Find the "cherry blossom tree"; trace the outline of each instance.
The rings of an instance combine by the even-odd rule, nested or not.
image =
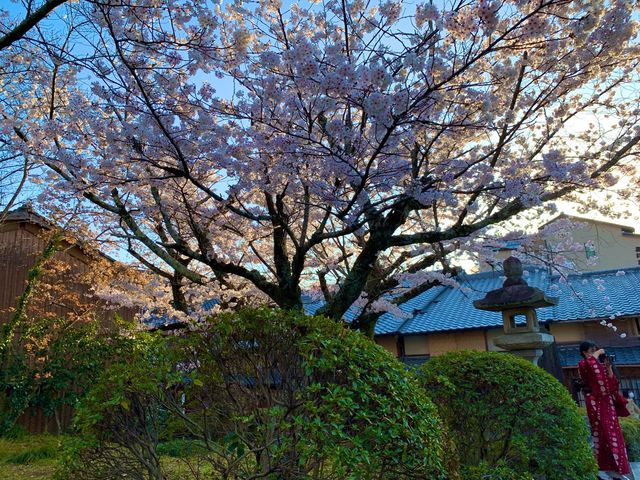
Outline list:
[[[48,41],[38,25],[58,7],[66,2],[66,0],[46,0],[40,3],[29,0],[24,3],[24,10],[20,12],[21,16],[17,17],[9,12],[0,8],[0,53],[2,60],[0,71],[3,87],[2,91],[3,95],[0,99],[2,117],[16,119],[21,117],[21,112],[25,111],[23,104],[9,101],[16,89],[22,89],[25,85],[19,81],[20,74],[29,68],[29,64],[23,63],[20,53],[22,46],[12,51],[8,51],[10,46],[35,31],[35,35],[28,38],[32,41],[37,36],[39,41],[46,45]],[[27,154],[11,142],[10,135],[20,135],[20,130],[0,132],[0,224],[5,220],[6,216],[24,194],[29,185],[29,178],[37,168],[37,164],[31,156]]]
[[[370,331],[379,315],[435,284],[451,281],[451,256],[479,249],[493,228],[553,202],[613,188],[621,178],[637,178],[634,165],[640,141],[638,71],[640,59],[633,2],[618,0],[462,0],[435,2],[365,2],[361,0],[220,2],[142,0],[134,2],[106,0],[74,2],[54,41],[19,40],[6,49],[37,66],[21,77],[29,88],[13,95],[14,114],[4,116],[2,128],[16,150],[27,152],[50,170],[43,199],[50,205],[80,202],[93,226],[170,284],[175,309],[192,312],[203,298],[217,298],[230,307],[249,298],[287,308],[301,308],[303,292],[323,296],[325,314],[338,320],[352,307],[355,327]],[[618,193],[627,197],[638,194],[629,188]],[[2,79],[4,90],[16,72]]]
[[[17,23],[9,26],[3,25],[0,28],[0,50],[4,49],[8,47],[25,36],[60,5],[64,4],[68,0],[46,0],[39,5],[30,0],[25,3],[25,16]]]

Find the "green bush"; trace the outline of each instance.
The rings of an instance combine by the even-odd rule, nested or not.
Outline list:
[[[114,478],[166,478],[160,455],[175,455],[187,466],[185,479],[213,478],[274,480],[283,478],[376,480],[457,478],[455,472],[447,473],[444,434],[436,409],[403,365],[366,337],[326,318],[265,308],[215,316],[197,332],[169,340],[150,338],[127,359],[112,365],[83,400],[76,424],[86,439],[69,454],[62,478],[71,478],[80,471],[86,480]],[[169,440],[178,436],[191,439],[191,445]]]
[[[541,369],[522,359],[509,354],[501,353],[467,351],[451,353],[433,359],[426,363],[418,373],[421,383],[437,406],[441,417],[453,434],[460,456],[463,478],[520,479],[532,477],[543,477],[549,480],[593,480],[598,469],[587,441],[588,431],[585,422],[566,389],[555,379]],[[483,471],[490,476],[482,476]]]
[[[629,461],[634,462],[640,461],[640,420],[632,417],[621,417],[619,419],[628,453]]]
[[[117,333],[104,330],[98,318],[89,318],[80,322],[61,318],[34,319],[21,331],[18,339],[22,346],[20,350],[13,349],[0,353],[4,363],[0,371],[0,435],[6,437],[14,435],[13,431],[18,427],[15,422],[25,412],[41,410],[47,416],[56,420],[58,435],[64,431],[58,414],[63,406],[75,406],[86,390],[93,384],[100,373],[105,367],[105,363],[118,354],[123,338]]]
[[[40,447],[35,449],[23,451],[12,455],[7,458],[7,463],[17,464],[21,465],[24,464],[28,464],[39,460],[57,458],[57,451],[55,448],[47,447]]]
[[[267,308],[220,315],[212,320],[199,335],[191,337],[185,350],[193,353],[191,364],[200,366],[193,371],[186,394],[192,401],[187,407],[197,413],[198,405],[205,401],[216,407],[205,412],[210,421],[217,413],[226,451],[233,454],[228,463],[244,465],[245,470],[237,469],[233,478],[248,478],[261,473],[270,478],[402,479],[407,478],[435,479],[445,477],[443,434],[435,408],[413,378],[396,359],[362,335],[326,318],[305,316],[302,312],[289,312]],[[267,469],[278,471],[279,475],[269,475]]]
[[[77,437],[67,446],[57,478],[81,478],[89,480],[120,478],[163,478],[158,446],[167,432],[166,427],[170,397],[175,398],[175,388],[182,378],[171,355],[168,340],[160,335],[140,333],[121,340],[118,356],[101,374],[95,384],[80,401],[74,421]]]
[[[177,458],[188,458],[197,455],[206,450],[206,445],[201,441],[190,439],[172,439],[159,444],[157,448],[158,455]]]
[[[1,435],[0,434],[0,438],[14,440],[20,440],[28,436],[29,434],[26,429],[22,426],[15,423],[12,427]]]
[[[502,460],[497,465],[491,466],[485,462],[481,462],[478,466],[468,466],[464,468],[463,479],[466,480],[534,480],[533,476],[529,473],[520,473],[507,466]]]
[[[9,439],[5,437],[0,438],[0,480],[39,480],[50,479],[56,467],[60,452],[67,438],[63,436],[53,435],[32,435],[26,434],[16,438]]]

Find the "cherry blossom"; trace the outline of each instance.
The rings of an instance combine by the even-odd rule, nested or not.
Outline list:
[[[30,33],[0,51],[2,65],[0,135],[5,152],[28,158],[40,173],[42,208],[63,213],[73,205],[98,239],[158,278],[156,304],[201,319],[205,300],[219,298],[218,310],[246,302],[272,303],[285,308],[301,308],[303,291],[323,295],[324,313],[338,320],[356,303],[363,304],[354,326],[369,330],[379,315],[432,285],[446,283],[456,272],[454,257],[474,255],[506,237],[509,224],[560,199],[575,200],[608,191],[638,174],[633,165],[640,141],[637,23],[631,2],[586,0],[422,2],[415,6],[399,2],[214,2],[141,0],[133,3],[80,1],[64,4],[64,15],[42,29],[44,39]],[[568,236],[550,261],[557,264],[576,245]],[[618,188],[618,194],[628,200],[637,199],[637,188]],[[9,31],[18,20],[0,15],[1,31]],[[603,212],[613,204],[614,198],[595,205]],[[124,289],[110,293],[115,298],[126,294]]]

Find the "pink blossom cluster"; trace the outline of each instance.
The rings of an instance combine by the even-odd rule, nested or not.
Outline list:
[[[438,22],[440,19],[440,13],[437,7],[432,3],[423,3],[418,5],[417,5],[415,13],[415,23],[418,28],[422,28],[425,23],[430,22]]]
[[[499,19],[498,16],[499,5],[495,1],[491,0],[480,0],[477,5],[477,14],[483,28],[487,32],[492,32],[496,27]]]
[[[477,21],[477,17],[470,8],[464,8],[455,13],[451,12],[446,15],[444,25],[447,30],[452,36],[454,38],[458,40],[466,40],[474,33],[475,33],[478,27]]]
[[[0,53],[4,73],[0,78],[3,103],[0,124],[0,160],[25,159],[43,186],[42,203],[81,207],[93,226],[132,260],[161,279],[164,301],[172,292],[167,286],[177,275],[194,313],[203,296],[219,296],[234,305],[232,291],[289,307],[302,290],[321,291],[331,315],[339,317],[364,293],[362,308],[383,312],[400,282],[411,288],[422,282],[449,280],[417,275],[414,270],[447,269],[449,256],[475,255],[501,237],[510,221],[572,195],[574,199],[615,189],[627,200],[639,200],[637,189],[620,185],[638,176],[632,161],[638,155],[639,115],[637,22],[627,2],[612,0],[604,10],[598,2],[469,0],[464,2],[419,2],[415,8],[394,0],[375,5],[364,2],[212,2],[144,0],[114,4],[68,5],[74,14],[55,28],[68,29],[65,36],[26,37]],[[557,265],[566,262],[575,243],[567,238],[552,256]],[[589,205],[606,213],[613,199]],[[5,15],[0,20],[7,32],[16,22]]]
[[[544,36],[547,30],[548,25],[544,17],[540,15],[533,15],[526,21],[524,23],[521,28],[521,36],[523,40],[535,40],[539,38]]]
[[[390,116],[391,98],[386,94],[379,92],[374,92],[365,99],[365,110],[367,114],[374,118],[383,122],[387,122]]]
[[[380,14],[384,19],[387,23],[392,24],[398,21],[402,12],[402,2],[397,0],[389,0],[380,4]]]

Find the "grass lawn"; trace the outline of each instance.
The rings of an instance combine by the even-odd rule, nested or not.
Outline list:
[[[61,451],[64,437],[45,435],[31,435],[15,439],[8,439],[0,438],[0,480],[51,480],[56,467],[57,458]]]
[[[24,435],[17,439],[0,438],[0,480],[51,480],[56,470],[58,461],[62,451],[64,442],[70,437],[45,435]],[[168,480],[182,480],[192,478],[192,473],[188,466],[178,457],[186,457],[188,454],[175,447],[167,450],[161,458]],[[182,442],[173,442],[178,447],[185,448]],[[209,473],[206,467],[200,470],[200,474]],[[193,468],[198,462],[192,462]]]
[[[50,480],[55,470],[54,462],[48,461],[50,462],[38,462],[34,464],[20,465],[0,465],[0,480]]]

